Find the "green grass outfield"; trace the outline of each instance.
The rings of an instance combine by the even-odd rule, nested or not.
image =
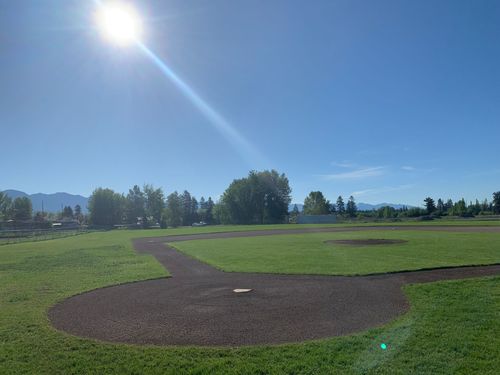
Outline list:
[[[442,225],[447,226],[500,226],[500,220],[461,219],[454,220],[413,221],[389,222],[374,222],[326,224],[281,224],[259,225],[220,225],[200,227],[188,227],[170,228],[165,230],[165,235],[179,235],[203,233],[214,233],[259,230],[272,230],[279,229],[281,230],[292,229],[336,227],[340,228],[358,226],[356,227],[375,226],[385,227],[406,226],[438,226]]]
[[[388,325],[352,336],[289,345],[222,349],[146,347],[105,343],[74,337],[52,329],[45,313],[54,303],[72,295],[96,288],[126,282],[166,276],[166,272],[151,256],[134,254],[129,240],[136,237],[165,235],[168,231],[153,231],[121,231],[94,233],[61,239],[0,246],[0,374],[248,374],[497,374],[500,362],[500,277],[493,277],[407,286],[405,290],[412,307],[409,313]],[[378,346],[383,342],[388,343],[388,349],[384,351]]]
[[[252,272],[301,274],[358,275],[444,267],[451,266],[480,265],[500,263],[500,233],[476,233],[458,232],[369,230],[365,232],[323,233],[300,234],[186,241],[169,244],[185,253],[223,270],[233,272]],[[336,239],[390,239],[407,240],[407,243],[387,245],[365,246],[355,246],[324,243]]]

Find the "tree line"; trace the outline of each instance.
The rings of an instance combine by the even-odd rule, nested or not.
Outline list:
[[[500,192],[495,192],[491,201],[485,200],[481,202],[478,200],[467,202],[463,198],[455,202],[450,199],[446,200],[440,199],[436,201],[430,197],[424,199],[424,208],[418,207],[410,207],[404,206],[400,208],[395,208],[391,206],[385,206],[376,210],[364,211],[359,211],[356,204],[354,197],[350,196],[346,204],[343,197],[339,196],[333,204],[327,199],[321,191],[311,191],[304,201],[302,213],[298,208],[296,204],[290,214],[291,221],[295,222],[297,216],[301,214],[310,215],[335,215],[350,218],[379,218],[383,219],[406,218],[429,218],[445,216],[470,217],[481,215],[489,215],[500,214]]]
[[[334,214],[351,217],[355,217],[358,210],[354,197],[350,196],[346,204],[344,198],[340,195],[334,204],[327,200],[321,191],[311,191],[304,201],[303,210],[303,214],[308,215],[323,215]],[[295,205],[292,211],[292,215],[298,215],[299,213],[298,207]]]
[[[440,198],[436,201],[430,197],[424,199],[425,210],[427,215],[438,216],[450,216],[471,217],[479,215],[483,215],[500,214],[500,191],[493,193],[491,201],[485,200],[481,202],[476,199],[475,202],[470,201],[467,203],[463,198],[454,203],[451,199],[445,201]]]
[[[109,226],[121,224],[130,224],[143,227],[154,225],[177,227],[183,225],[190,225],[201,220],[209,224],[214,224],[213,211],[215,204],[210,196],[207,200],[202,196],[199,201],[186,190],[181,195],[176,191],[165,197],[163,189],[147,184],[142,189],[137,185],[133,186],[126,195],[118,193],[109,188],[97,188],[90,197],[88,206],[90,224],[98,226]]]
[[[19,197],[12,199],[3,192],[0,192],[0,222],[12,222],[16,223],[33,222],[37,224],[41,227],[48,225],[50,221],[63,220],[67,219],[72,220],[76,220],[80,223],[84,223],[86,218],[82,211],[81,205],[77,205],[73,208],[69,206],[64,206],[61,212],[55,213],[38,211],[33,214],[33,209],[31,200],[27,197]]]
[[[246,177],[233,180],[216,203],[210,197],[197,199],[185,189],[181,194],[176,191],[166,196],[162,189],[146,183],[142,188],[135,184],[125,195],[108,188],[96,188],[89,199],[88,205],[89,215],[83,215],[81,207],[77,205],[73,208],[66,205],[59,214],[50,214],[38,212],[33,215],[31,199],[25,197],[20,197],[13,200],[0,191],[0,223],[11,220],[19,222],[32,220],[39,223],[57,219],[70,219],[97,226],[129,225],[148,227],[158,225],[162,227],[173,227],[191,225],[197,222],[204,222],[208,224],[263,224],[284,223],[289,216],[292,220],[301,213],[295,205],[292,211],[288,213],[288,208],[291,201],[291,190],[287,176],[274,170],[250,171]],[[398,209],[388,206],[372,211],[359,211],[353,195],[349,197],[346,203],[341,195],[334,202],[330,202],[321,191],[313,191],[305,198],[302,213],[308,215],[334,215],[350,218],[360,217],[391,218],[453,216],[470,216],[494,214],[500,214],[500,192],[494,192],[492,200],[467,202],[463,199],[456,202],[428,197],[424,201],[424,208],[414,207],[403,207]]]
[[[430,197],[423,199],[424,207],[403,207],[398,209],[388,206],[380,208],[372,213],[372,216],[385,219],[404,218],[415,218],[430,219],[440,217],[472,217],[484,215],[496,215],[500,214],[500,191],[493,193],[491,202],[486,199],[481,202],[476,199],[475,202],[470,201],[467,203],[463,198],[455,202],[451,199],[444,200],[440,198],[437,201]]]
[[[0,192],[0,221],[7,221],[11,220],[16,221],[24,221],[32,219],[32,204],[31,200],[27,197],[19,197],[13,200],[3,192]]]
[[[291,200],[291,191],[288,180],[284,174],[280,174],[274,170],[261,172],[252,171],[244,178],[234,180],[223,193],[219,201],[215,203],[210,196],[207,200],[202,196],[199,201],[186,190],[181,194],[176,191],[165,197],[162,188],[155,189],[152,185],[145,185],[142,190],[137,184],[125,195],[106,188],[98,188],[92,194],[89,200],[89,220],[91,224],[99,226],[109,226],[119,224],[135,224],[146,227],[152,224],[158,224],[162,227],[175,227],[183,225],[191,225],[197,222],[204,222],[208,224],[250,224],[283,223],[288,213],[288,206]]]

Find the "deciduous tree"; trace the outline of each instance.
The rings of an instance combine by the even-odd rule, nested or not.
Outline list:
[[[164,194],[162,188],[155,189],[152,185],[146,184],[143,188],[144,193],[145,197],[145,208],[146,216],[151,217],[157,223],[161,222],[162,213],[165,207]]]
[[[131,189],[129,191],[126,198],[126,211],[127,221],[130,223],[136,223],[140,220],[143,220],[145,216],[145,207],[146,199],[144,194],[138,185],[133,185],[135,186]]]
[[[31,200],[27,197],[17,197],[13,202],[12,209],[13,213],[13,217],[15,221],[24,221],[32,219],[32,204]]]
[[[252,170],[249,174],[248,177],[234,180],[226,190],[222,196],[221,201],[222,206],[220,210],[224,211],[224,217],[229,219],[230,223],[239,224],[276,223],[283,222],[288,212],[288,206],[291,200],[290,196],[291,192],[288,179],[284,174],[279,174],[276,170],[257,172]]]
[[[326,199],[321,191],[311,191],[305,199],[303,209],[304,214],[309,215],[326,215],[330,213],[330,202]]]
[[[182,225],[183,204],[183,200],[181,196],[176,191],[167,196],[166,205],[164,212],[164,219],[168,227],[177,227]]]
[[[126,200],[123,195],[117,193],[110,189],[97,188],[90,197],[88,205],[90,221],[93,225],[104,226],[111,226],[115,224],[121,224],[124,216]]]

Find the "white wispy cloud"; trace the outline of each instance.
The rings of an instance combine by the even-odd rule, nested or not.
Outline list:
[[[358,169],[347,172],[320,175],[323,179],[328,180],[340,180],[361,179],[385,175],[387,171],[387,168],[383,166],[379,166],[375,167],[364,168]]]
[[[415,167],[411,166],[402,166],[401,169],[407,171],[415,171],[416,169]]]
[[[357,168],[358,166],[357,164],[348,160],[337,162],[339,161],[333,161],[332,160],[331,165],[334,166],[342,168]]]
[[[390,186],[378,188],[375,188],[358,191],[352,192],[351,195],[355,197],[371,195],[389,192],[403,190],[412,188],[415,185],[411,184],[404,184],[406,185]]]

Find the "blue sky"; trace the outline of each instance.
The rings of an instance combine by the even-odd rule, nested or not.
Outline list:
[[[274,168],[290,177],[294,202],[301,202],[310,190],[322,190],[329,199],[353,194],[358,201],[371,203],[388,202],[419,205],[426,196],[459,199],[490,198],[493,191],[500,190],[499,145],[500,121],[500,2],[494,0],[408,1],[297,1],[293,0],[253,1],[131,1],[144,18],[144,44],[188,85],[223,120],[229,131],[215,127],[209,113],[203,112],[136,46],[118,47],[104,40],[94,24],[94,1],[0,1],[0,120],[2,147],[0,189],[15,188],[29,193],[65,191],[88,196],[96,186],[106,186],[125,193],[132,184],[151,183],[168,191],[187,189],[197,196],[219,196],[234,178],[245,176],[250,169]]]

